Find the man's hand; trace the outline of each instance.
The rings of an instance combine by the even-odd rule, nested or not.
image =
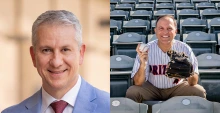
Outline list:
[[[143,64],[146,65],[145,63],[147,62],[148,58],[148,49],[145,51],[141,51],[140,48],[141,44],[138,44],[137,48],[136,49],[137,52],[140,58],[140,61],[142,62],[140,62],[142,66]],[[143,48],[143,47],[142,46],[142,48]]]
[[[134,84],[137,85],[141,86],[145,81],[145,75],[146,63],[148,59],[148,49],[147,51],[143,51],[143,49],[141,52],[140,48],[141,44],[138,44],[137,48],[136,49],[138,56],[139,54],[140,62],[140,66],[138,70],[134,76]]]

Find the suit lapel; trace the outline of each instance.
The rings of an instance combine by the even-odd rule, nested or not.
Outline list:
[[[41,88],[40,90],[33,95],[33,96],[28,99],[28,101],[25,105],[27,109],[28,110],[23,113],[40,113],[41,111],[42,97],[42,92],[41,94],[42,90]]]
[[[91,102],[96,99],[96,94],[94,88],[90,85],[82,78],[82,80],[79,92],[77,96],[76,102],[73,110],[73,113],[90,113],[94,112],[95,108],[96,110],[97,105],[95,103]]]

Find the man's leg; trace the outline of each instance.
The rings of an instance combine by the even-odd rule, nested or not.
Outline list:
[[[193,86],[190,86],[187,81],[184,81],[183,83],[168,90],[172,91],[171,92],[170,98],[176,96],[199,96],[203,98],[206,98],[206,92],[204,88],[198,84]]]
[[[150,82],[146,81],[142,86],[137,86],[135,85],[131,86],[127,89],[126,96],[126,97],[131,99],[139,103],[140,103],[144,100],[159,100],[161,98],[159,89],[152,85]]]

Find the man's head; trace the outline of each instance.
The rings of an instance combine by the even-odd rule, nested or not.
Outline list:
[[[164,15],[164,16],[159,17],[156,22],[156,26],[154,30],[158,39],[159,43],[164,44],[171,44],[171,42],[174,38],[176,36],[177,30],[177,25],[175,20],[173,16],[168,15]]]
[[[51,11],[46,11],[46,12],[41,14],[35,21],[33,24],[32,29],[32,46],[35,47],[37,40],[37,34],[38,28],[42,25],[62,25],[66,26],[64,25],[69,25],[73,27],[76,31],[75,36],[76,41],[78,42],[79,46],[82,44],[82,29],[78,19],[77,18],[74,14],[68,11],[62,10],[49,10]]]
[[[33,25],[32,32],[32,40],[33,46],[30,47],[30,53],[32,58],[33,64],[37,69],[38,72],[42,79],[43,87],[48,93],[52,95],[56,91],[62,92],[65,94],[69,89],[73,87],[78,79],[78,75],[79,67],[83,62],[84,53],[85,49],[85,45],[82,42],[82,35],[81,26],[78,20],[75,15],[70,12],[61,10],[62,11],[48,11],[39,16]]]

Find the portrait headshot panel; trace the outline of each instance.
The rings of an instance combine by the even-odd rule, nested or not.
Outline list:
[[[103,91],[110,92],[109,81],[110,83],[109,65],[110,67],[109,60],[109,39],[105,37],[109,37],[109,1],[95,0],[76,0],[70,1],[54,0],[46,1],[42,0],[38,1],[30,0],[19,0],[17,1],[11,0],[7,1],[2,1],[0,2],[2,9],[0,15],[0,24],[1,22],[0,31],[0,51],[2,52],[0,62],[0,76],[3,78],[0,83],[0,89],[2,90],[0,94],[0,112],[4,109],[10,106],[17,104],[21,102],[32,95],[40,89],[42,85],[42,80],[37,70],[34,66],[29,51],[31,45],[31,32],[32,26],[37,17],[43,13],[48,10],[66,10],[72,12],[78,19],[82,27],[82,41],[86,46],[84,56],[84,60],[80,68],[79,75],[86,81],[93,86]]]

